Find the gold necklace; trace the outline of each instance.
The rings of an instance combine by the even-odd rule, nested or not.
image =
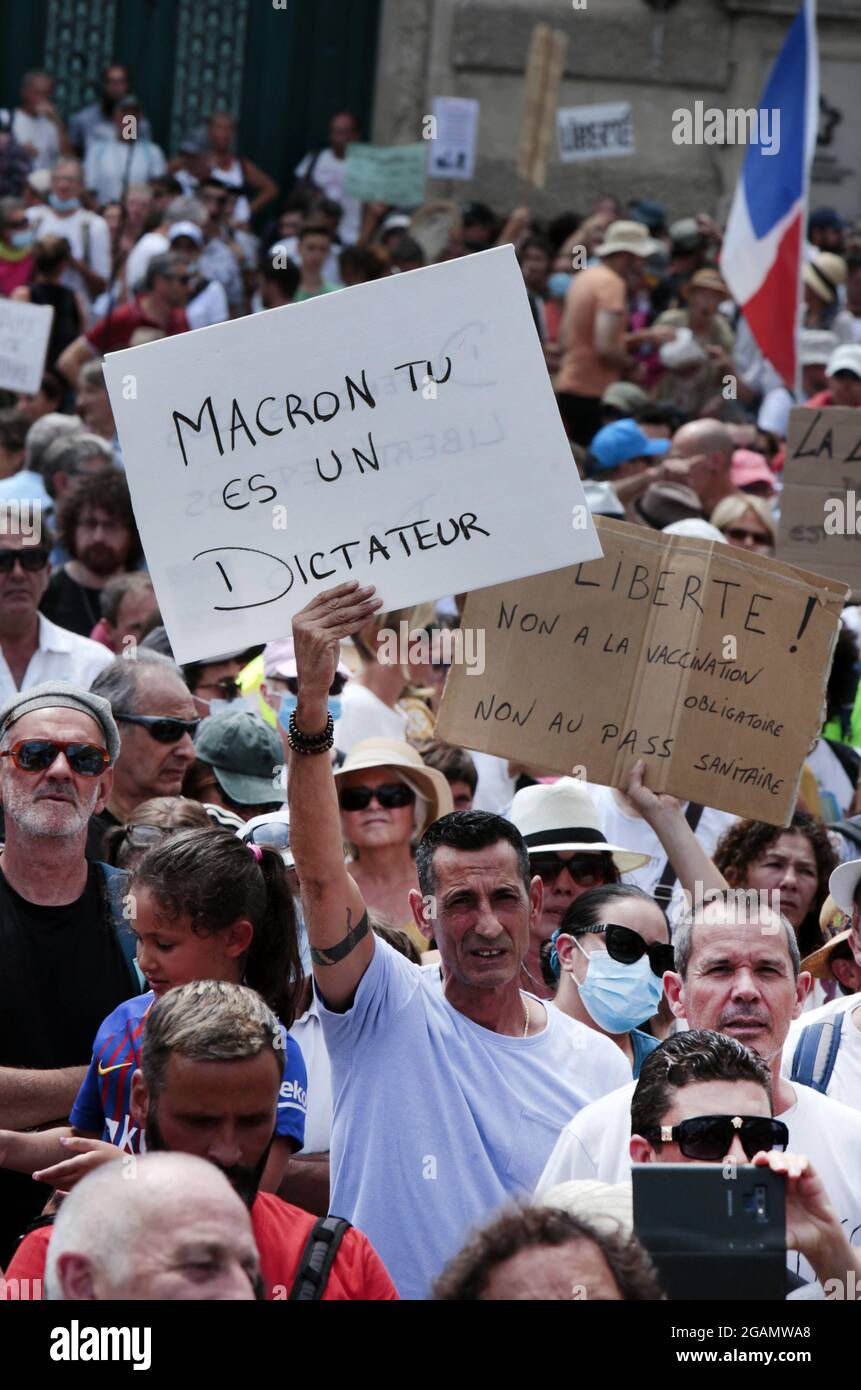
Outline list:
[[[525,1023],[523,1037],[526,1038],[529,1032],[530,1020],[528,1004],[526,998],[521,991],[521,999],[524,1007]]]

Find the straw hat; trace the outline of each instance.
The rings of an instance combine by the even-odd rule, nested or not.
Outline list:
[[[640,257],[646,258],[662,249],[662,243],[650,237],[646,226],[642,223],[634,221],[616,221],[608,226],[603,243],[596,248],[595,254],[600,257],[607,256],[621,252],[627,252]]]
[[[837,295],[837,287],[846,283],[848,273],[846,261],[840,256],[830,252],[820,252],[813,261],[805,262],[802,273],[804,283],[821,299],[828,303],[833,303]]]
[[[336,786],[351,772],[383,768],[390,769],[424,800],[426,813],[416,826],[419,837],[436,819],[453,811],[453,801],[449,783],[441,772],[427,766],[414,748],[398,740],[376,737],[358,741],[349,752],[343,764],[335,773]]]
[[[683,296],[687,298],[691,291],[700,288],[714,291],[720,294],[724,298],[731,298],[731,293],[722,276],[716,268],[706,267],[696,272],[682,289]]]
[[[610,853],[620,873],[629,872],[647,863],[651,856],[645,853],[630,851],[608,843],[603,833],[595,805],[588,791],[579,779],[563,777],[551,784],[538,784],[524,788],[515,794],[507,817],[520,831],[530,852],[572,851],[594,853]]]

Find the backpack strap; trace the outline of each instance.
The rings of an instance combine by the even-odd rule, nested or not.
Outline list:
[[[667,909],[672,900],[674,887],[677,877],[676,873],[668,859],[665,863],[661,876],[653,891],[653,895],[658,904]],[[703,805],[693,802],[689,802],[685,812],[685,818],[692,832],[695,832],[704,810]]]
[[[295,1279],[287,1301],[309,1301],[321,1299],[327,1285],[331,1269],[344,1236],[352,1224],[342,1218],[327,1216],[318,1219],[312,1228],[302,1254]]]
[[[845,1012],[841,1012],[832,1017],[810,1025],[801,1032],[793,1057],[790,1079],[825,1094],[833,1071],[840,1043]]]
[[[125,891],[128,880],[127,872],[101,862],[97,865],[102,874],[103,900],[109,922],[114,932],[129,971],[134,987],[134,994],[140,994],[146,990],[146,982],[136,961],[136,940],[134,933],[130,931],[124,913]]]

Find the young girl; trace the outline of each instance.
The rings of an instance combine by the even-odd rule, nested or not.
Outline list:
[[[97,1032],[92,1060],[69,1119],[76,1136],[108,1142],[129,1153],[141,1152],[143,1137],[130,1120],[131,1077],[138,1066],[145,1019],[154,1000],[172,988],[203,978],[246,984],[261,994],[287,1029],[293,1024],[296,993],[302,982],[292,897],[279,850],[247,844],[215,828],[178,832],[146,852],[130,879],[127,900],[129,921],[137,939],[137,961],[150,990],[123,1003],[106,1018]],[[279,1099],[274,1140],[260,1190],[276,1191],[290,1155],[303,1146],[307,1082],[304,1062],[298,1045],[286,1035],[284,1077]],[[32,1162],[43,1166],[33,1177],[66,1189],[98,1161],[99,1146],[68,1138],[68,1131],[19,1137],[33,1142]],[[33,1171],[23,1158],[7,1165]],[[76,1158],[69,1157],[69,1148],[79,1150]]]

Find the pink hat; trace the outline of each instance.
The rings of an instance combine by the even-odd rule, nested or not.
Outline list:
[[[730,474],[733,485],[737,488],[744,488],[752,484],[763,482],[768,483],[772,496],[776,490],[773,473],[763,454],[747,449],[737,449],[732,454]]]
[[[268,676],[286,678],[297,677],[297,665],[293,640],[292,636],[287,638],[268,643],[263,650],[264,679]],[[339,659],[337,673],[346,679],[352,675],[350,669]]]

